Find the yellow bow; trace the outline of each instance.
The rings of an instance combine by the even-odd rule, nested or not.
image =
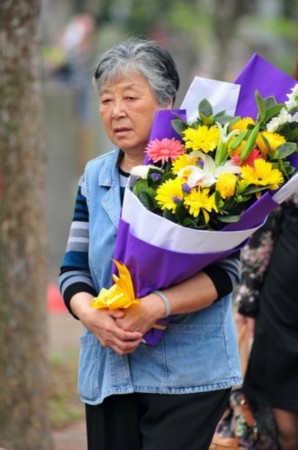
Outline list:
[[[133,304],[139,303],[139,300],[135,298],[134,289],[130,273],[126,266],[118,261],[113,259],[113,263],[114,262],[118,270],[118,276],[113,273],[113,278],[114,284],[108,289],[102,288],[97,297],[93,298],[91,302],[91,306],[96,309],[101,309],[106,308],[111,310],[118,309],[125,309],[129,307]]]
[[[101,290],[97,297],[94,297],[91,301],[91,306],[95,309],[107,309],[111,310],[120,309],[124,309],[128,308],[133,304],[137,304],[141,301],[135,298],[134,289],[132,279],[129,271],[126,266],[118,261],[113,259],[113,263],[114,262],[118,270],[118,276],[113,273],[113,279],[114,283],[109,289],[103,288]],[[167,328],[165,325],[156,324],[152,327],[154,328],[163,330]]]

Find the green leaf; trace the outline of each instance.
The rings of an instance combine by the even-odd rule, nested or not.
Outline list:
[[[147,180],[143,179],[138,179],[134,185],[132,190],[134,194],[138,197],[139,197],[139,193],[148,188],[148,184]]]
[[[241,160],[242,162],[246,160],[249,156],[255,144],[256,139],[259,131],[260,125],[261,124],[257,123],[250,133],[250,134],[242,150],[241,155]]]
[[[230,145],[230,147],[231,151],[235,150],[247,136],[249,132],[249,130],[247,129],[243,131],[233,140],[233,141]]]
[[[298,140],[298,126],[297,128],[293,128],[289,133],[288,141],[289,140],[293,142],[297,142]]]
[[[203,116],[207,118],[212,116],[213,114],[213,109],[211,103],[205,98],[201,100],[198,107],[199,115],[200,117]]]
[[[266,105],[264,100],[256,90],[255,95],[255,97],[258,108],[258,117],[261,122],[262,122],[265,120],[266,116]]]
[[[245,202],[251,194],[256,194],[254,193],[260,192],[264,190],[268,190],[268,187],[266,186],[263,187],[254,185],[250,185],[250,186],[246,188],[242,195],[243,195],[243,199],[245,195],[246,197]]]
[[[220,123],[220,125],[226,125],[224,124],[229,123],[229,126],[231,126],[235,123],[241,118],[239,117],[235,117],[226,115],[222,116],[219,116],[218,118],[217,114],[214,118],[214,121]]]
[[[296,151],[297,151],[297,145],[294,143],[288,142],[283,144],[282,144],[276,148],[276,151],[274,152],[273,159],[278,158],[283,159],[287,157]]]
[[[181,202],[179,203],[177,203],[175,214],[176,220],[177,218],[177,223],[182,223],[184,219],[188,216],[188,212],[185,207],[183,203]]]
[[[270,145],[268,139],[266,139],[266,138],[262,133],[261,138],[262,140],[265,145],[267,151],[270,155]]]
[[[224,110],[220,111],[214,116],[216,120],[217,119],[221,117],[228,117],[230,116],[226,116],[226,112],[227,111]]]
[[[202,122],[203,125],[205,125],[209,126],[213,124],[214,122],[214,117],[213,115],[209,116],[205,116],[204,114],[200,114],[200,118]]]
[[[238,222],[240,217],[240,215],[230,215],[228,216],[219,216],[217,217],[218,221],[225,223],[231,223]]]
[[[143,191],[139,193],[138,197],[141,203],[150,211],[151,211],[156,208],[155,193],[156,192],[152,189],[148,189],[145,191]]]
[[[171,124],[174,130],[180,135],[188,128],[188,124],[182,120],[180,119],[175,119],[171,121]]]
[[[163,211],[163,217],[173,222],[176,222],[175,217],[175,216],[172,212],[171,210],[166,209],[164,210]]]
[[[269,96],[264,99],[264,100],[266,108],[267,109],[277,104],[276,98],[273,96]]]
[[[281,110],[283,106],[282,104],[274,104],[266,109],[266,113],[264,121],[267,123],[270,120],[275,116],[277,116]]]

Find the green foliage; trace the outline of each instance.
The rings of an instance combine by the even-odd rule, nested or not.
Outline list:
[[[180,135],[182,135],[183,131],[185,131],[188,127],[188,126],[187,122],[183,121],[180,119],[173,119],[171,123],[174,130]]]

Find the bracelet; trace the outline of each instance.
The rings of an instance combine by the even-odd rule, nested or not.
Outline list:
[[[164,303],[166,311],[164,317],[168,317],[170,315],[171,311],[171,304],[169,299],[165,294],[164,292],[159,290],[156,290],[152,293],[158,295]]]

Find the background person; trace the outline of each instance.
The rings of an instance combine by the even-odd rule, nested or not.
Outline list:
[[[298,289],[296,284],[298,261],[298,193],[288,201],[277,211],[273,213],[263,229],[257,231],[251,239],[248,247],[244,250],[243,267],[243,278],[237,299],[241,316],[237,318],[238,323],[244,320],[249,321],[254,332],[254,338],[248,366],[243,387],[244,391],[250,400],[261,406],[269,406],[272,410],[275,422],[279,445],[282,450],[293,450],[298,448],[298,368],[297,364],[298,356]],[[265,418],[259,417],[259,421],[262,428],[267,427],[268,439],[275,434],[271,421],[264,422]]]

